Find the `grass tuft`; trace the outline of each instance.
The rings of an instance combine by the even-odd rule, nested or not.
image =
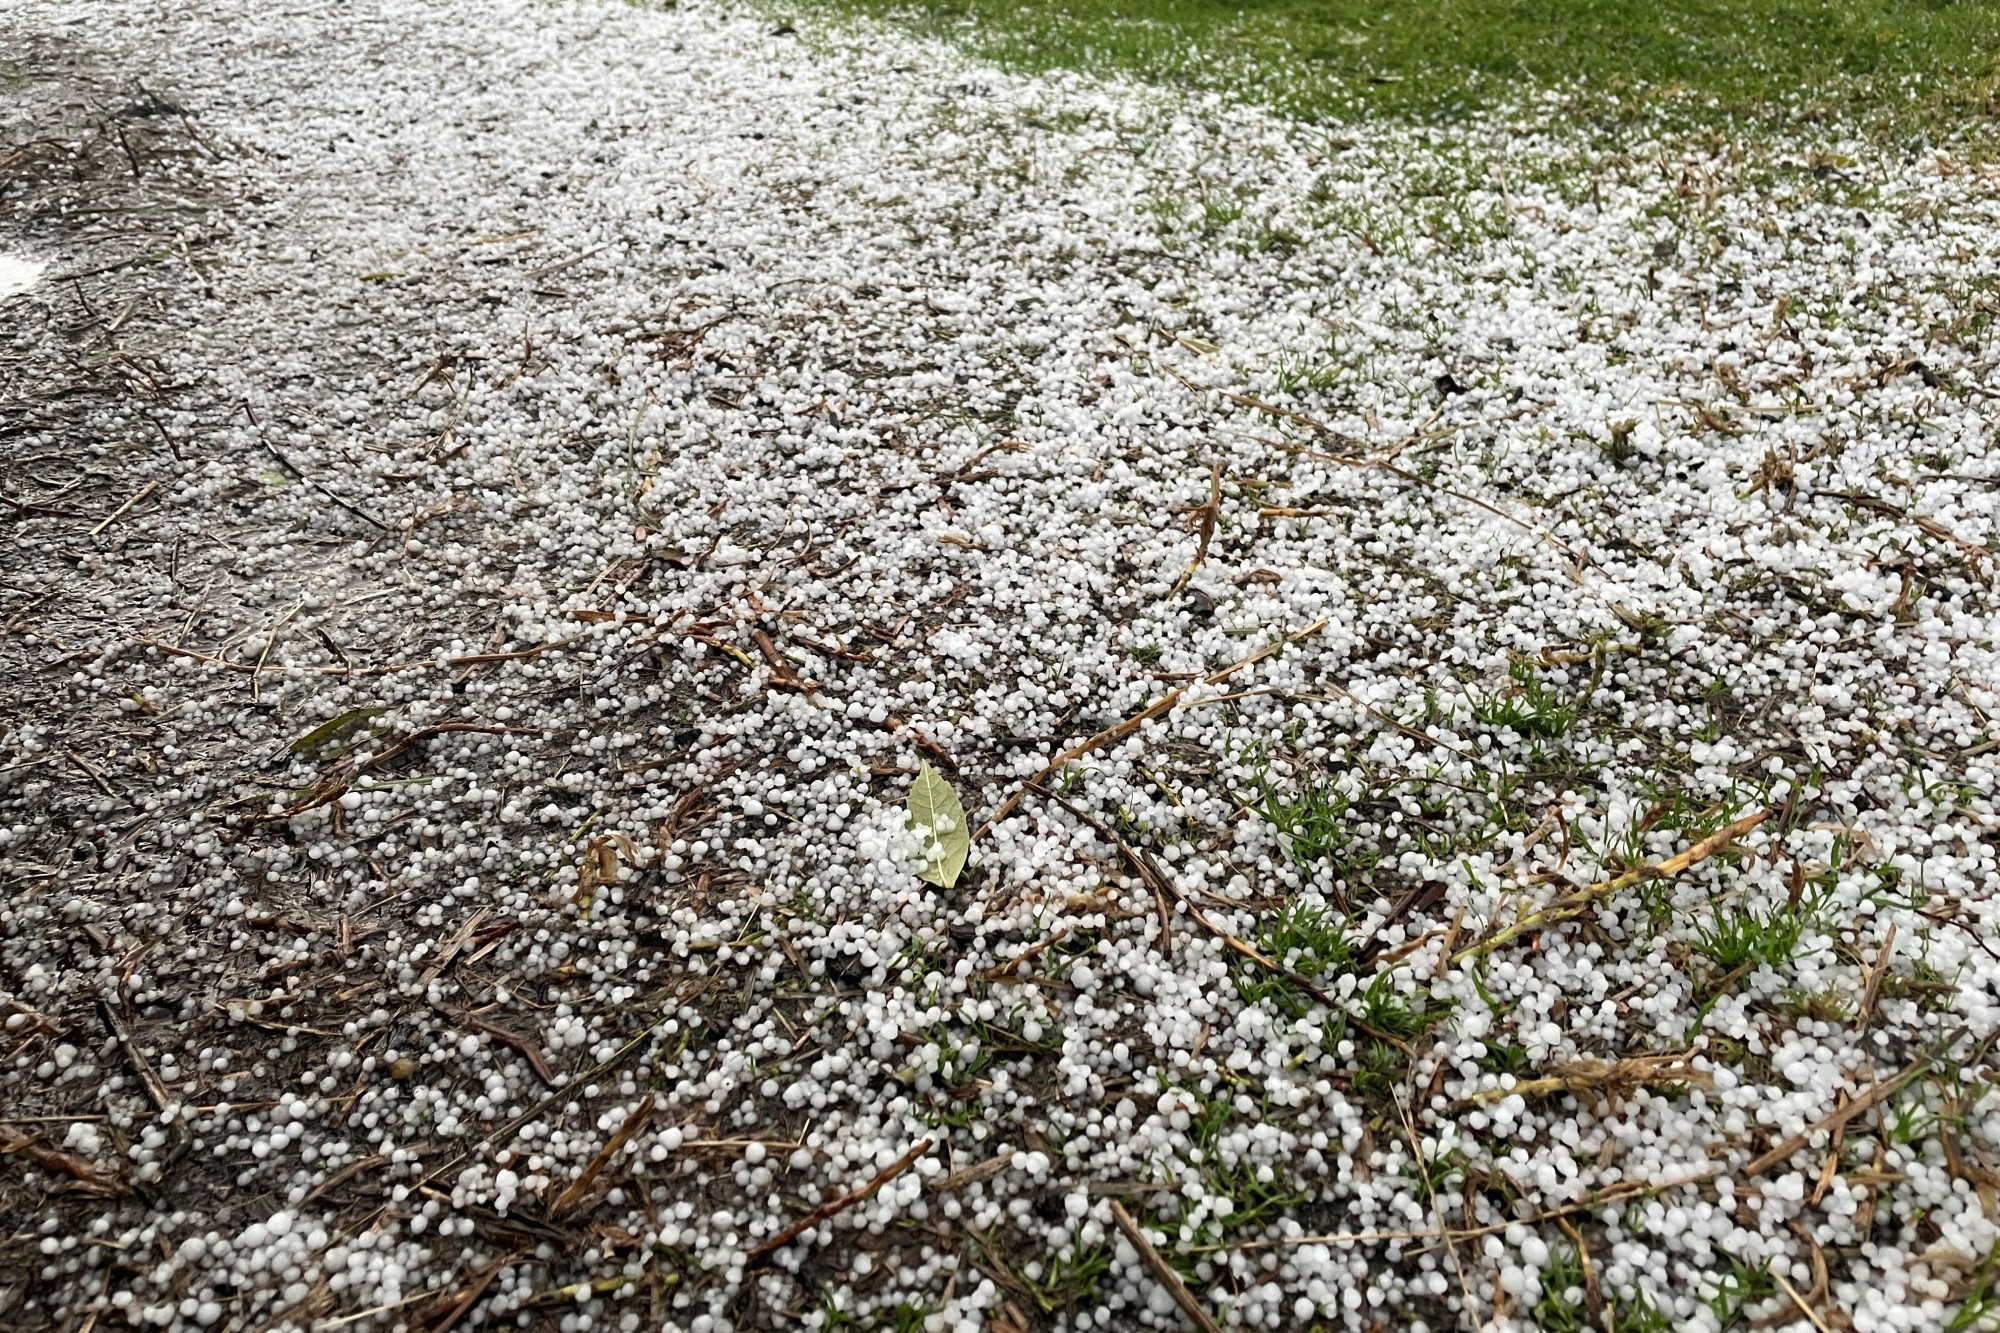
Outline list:
[[[1349,934],[1350,921],[1336,910],[1292,901],[1264,922],[1256,941],[1261,950],[1290,973],[1311,980],[1337,975],[1353,968],[1356,948]],[[1238,993],[1247,1004],[1269,1000],[1282,1013],[1293,1018],[1302,1017],[1310,1008],[1311,1000],[1289,976],[1276,975],[1262,967],[1247,963],[1238,972],[1236,982]]]
[[[1581,709],[1581,701],[1564,696],[1545,682],[1534,668],[1526,663],[1517,662],[1510,667],[1511,684],[1507,689],[1472,704],[1472,716],[1481,723],[1494,728],[1509,728],[1521,736],[1552,740],[1561,738],[1569,732]]]
[[[1806,933],[1823,925],[1820,900],[1814,896],[1763,911],[1739,905],[1715,909],[1708,922],[1697,926],[1692,948],[1712,960],[1726,972],[1750,964],[1763,964],[1781,970],[1796,960]]]
[[[1249,805],[1277,831],[1294,865],[1307,874],[1321,866],[1328,866],[1339,876],[1353,881],[1373,870],[1377,855],[1362,843],[1353,826],[1353,800],[1330,779],[1304,782],[1291,796],[1281,795],[1266,775],[1261,781],[1261,799]]]

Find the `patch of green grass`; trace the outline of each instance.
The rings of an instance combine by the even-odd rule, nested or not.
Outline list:
[[[1725,1333],[1740,1321],[1749,1307],[1769,1299],[1777,1293],[1776,1283],[1770,1275],[1766,1264],[1749,1265],[1729,1255],[1727,1271],[1705,1283],[1712,1289],[1703,1299]]]
[[[1891,1115],[1885,1119],[1884,1125],[1888,1141],[1899,1147],[1912,1148],[1924,1142],[1936,1132],[1941,1122],[1939,1116],[1928,1107],[1920,1092],[1914,1099],[1898,1100],[1893,1103]]]
[[[1393,986],[1391,973],[1385,972],[1376,976],[1360,997],[1361,1019],[1375,1031],[1406,1041],[1417,1037],[1437,1015],[1426,1008],[1420,996],[1413,1003],[1402,996]]]
[[[1075,1303],[1091,1295],[1110,1266],[1111,1254],[1108,1247],[1100,1245],[1080,1252],[1073,1247],[1066,1247],[1050,1259],[1046,1265],[1030,1265],[1022,1271],[1024,1279],[1034,1294],[1035,1301],[1044,1313],[1050,1313]]]
[[[1496,728],[1505,727],[1524,737],[1554,740],[1567,734],[1580,712],[1581,702],[1548,685],[1530,664],[1517,662],[1510,667],[1511,686],[1471,704],[1472,715],[1479,723]]]
[[[1381,5],[1358,0],[1082,0],[1029,4],[1016,0],[835,0],[848,11],[884,16],[912,30],[957,40],[982,56],[1028,72],[1060,68],[1129,73],[1168,83],[1245,92],[1312,120],[1375,114],[1422,117],[1522,99],[1546,88],[1574,88],[1612,111],[1671,104],[1704,119],[1764,113],[1785,105],[1822,112],[1952,117],[1993,111],[2000,44],[2000,7],[1983,0],[1432,0],[1420,5]]]
[[[1245,803],[1263,817],[1281,836],[1289,856],[1298,868],[1308,873],[1321,865],[1329,866],[1341,877],[1354,880],[1374,869],[1376,852],[1364,845],[1353,828],[1353,801],[1330,779],[1307,781],[1289,796],[1281,794],[1267,777],[1261,781],[1261,800]]]
[[[1338,911],[1293,901],[1265,920],[1255,941],[1266,955],[1295,976],[1312,980],[1349,970],[1354,964],[1354,944],[1348,933],[1349,920]],[[1249,1004],[1269,999],[1280,1012],[1291,1018],[1300,1018],[1310,1009],[1310,998],[1291,977],[1277,974],[1246,960],[1239,969],[1236,982],[1239,995]]]
[[[1260,1179],[1259,1169],[1248,1164],[1240,1163],[1232,1167],[1211,1169],[1204,1173],[1204,1182],[1211,1194],[1229,1199],[1232,1211],[1217,1221],[1212,1231],[1207,1227],[1202,1228],[1204,1240],[1219,1239],[1237,1231],[1268,1222],[1304,1201],[1306,1191],[1293,1185],[1288,1174],[1274,1173],[1269,1181]]]
[[[976,1027],[969,1041],[956,1041],[948,1025],[938,1024],[927,1033],[940,1049],[939,1065],[931,1076],[931,1086],[919,1115],[928,1125],[966,1128],[977,1121],[985,1111],[980,1095],[981,1075],[992,1061],[992,1049],[987,1043],[988,1034]],[[917,1082],[914,1076],[904,1081]]]
[[[1611,1322],[1612,1333],[1667,1333],[1673,1324],[1668,1314],[1657,1307],[1643,1289],[1634,1288],[1632,1295],[1613,1304]]]
[[[1589,1325],[1584,1297],[1585,1277],[1580,1256],[1574,1247],[1567,1245],[1551,1246],[1548,1265],[1541,1273],[1542,1296],[1532,1310],[1532,1317],[1536,1327],[1549,1333],[1580,1333]]]
[[[1934,1013],[1946,1008],[1959,991],[1954,976],[1947,976],[1928,961],[1928,940],[1923,955],[1911,962],[1908,972],[1894,968],[1888,973],[1881,988],[1881,997],[1888,999],[1905,999],[1913,1001],[1921,1013]]]
[[[1748,964],[1762,964],[1781,970],[1796,959],[1807,931],[1821,927],[1821,905],[1817,895],[1761,911],[1738,904],[1714,909],[1709,921],[1696,927],[1696,937],[1690,946],[1727,972]]]
[[[1582,1333],[1595,1327],[1589,1320],[1585,1292],[1586,1285],[1582,1259],[1572,1245],[1559,1244],[1551,1248],[1550,1263],[1541,1275],[1542,1296],[1531,1312],[1536,1327],[1550,1333]],[[1605,1303],[1603,1327],[1610,1333],[1666,1333],[1671,1326],[1668,1316],[1658,1308],[1642,1289],[1634,1287],[1630,1293],[1609,1297]]]
[[[1481,1043],[1485,1048],[1485,1053],[1477,1057],[1475,1062],[1482,1070],[1498,1074],[1519,1074],[1528,1067],[1528,1054],[1525,1045],[1490,1036]]]
[[[1352,1084],[1356,1093],[1368,1097],[1388,1097],[1400,1083],[1405,1066],[1404,1052],[1390,1043],[1370,1038],[1359,1052],[1356,1067],[1352,1075]]]

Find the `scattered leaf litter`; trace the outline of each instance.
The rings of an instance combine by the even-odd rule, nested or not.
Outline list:
[[[298,1328],[1184,1327],[1975,1327],[1996,1246],[1994,779],[1994,177],[1959,148],[1570,138],[1555,106],[1442,130],[1304,129],[1210,100],[1072,78],[1016,79],[886,33],[784,28],[716,9],[506,3],[143,6],[105,1],[17,15],[128,63],[232,193],[200,255],[181,249],[184,325],[147,410],[104,408],[139,502],[77,517],[21,499],[9,616],[66,702],[14,720],[4,760],[10,1210],[23,1326]],[[916,793],[970,815],[963,871],[911,834]],[[70,734],[92,716],[126,720],[86,754]]]

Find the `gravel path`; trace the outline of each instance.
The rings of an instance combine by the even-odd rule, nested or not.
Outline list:
[[[1994,1275],[2000,1165],[1995,622],[2000,176],[1963,147],[1581,136],[1557,105],[1445,130],[1296,127],[1214,101],[1076,79],[1017,80],[901,37],[602,3],[26,1],[0,15],[8,58],[0,251],[49,268],[0,305],[6,723],[0,734],[0,999],[6,1013],[0,1320],[19,1329],[926,1329],[1267,1328],[1972,1329]],[[953,785],[978,832],[963,876],[938,884],[903,807],[923,763]]]

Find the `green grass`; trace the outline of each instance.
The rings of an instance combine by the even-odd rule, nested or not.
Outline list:
[[[1819,900],[1815,897],[1795,904],[1783,904],[1764,911],[1737,905],[1715,908],[1708,922],[1697,925],[1691,945],[1695,952],[1705,955],[1724,971],[1759,963],[1782,970],[1796,959],[1807,931],[1824,928]]]
[[[1312,120],[1376,113],[1420,117],[1515,100],[1547,88],[1574,89],[1610,109],[1641,109],[1667,102],[1709,116],[1764,112],[1780,106],[1811,113],[1918,114],[1949,119],[1993,110],[2000,49],[2000,7],[1987,0],[1438,0],[1390,5],[1356,0],[1019,0],[835,0],[835,7],[887,17],[915,30],[957,39],[978,54],[1019,70],[1129,71],[1164,82],[1245,92]]]
[[[1704,1302],[1715,1316],[1724,1333],[1735,1327],[1749,1308],[1777,1295],[1777,1286],[1769,1274],[1768,1261],[1752,1266],[1733,1256],[1726,1256],[1728,1270],[1721,1275],[1707,1278],[1706,1284],[1710,1289],[1704,1296]]]
[[[1044,1313],[1051,1313],[1090,1297],[1110,1267],[1111,1253],[1108,1247],[1099,1245],[1079,1252],[1075,1247],[1067,1247],[1044,1264],[1037,1263],[1025,1268],[1022,1275],[1033,1293],[1036,1303]]]
[[[1511,685],[1500,692],[1472,703],[1471,712],[1475,720],[1490,727],[1510,729],[1519,735],[1544,739],[1559,739],[1569,731],[1581,709],[1581,700],[1567,697],[1543,682],[1539,674],[1529,665],[1517,662],[1510,667]]]
[[[1376,855],[1355,835],[1352,802],[1331,779],[1307,780],[1288,796],[1279,790],[1267,775],[1260,779],[1260,800],[1244,802],[1264,818],[1281,836],[1288,854],[1297,867],[1308,874],[1322,864],[1330,866],[1337,876],[1351,880],[1362,878],[1375,867]]]
[[[1355,956],[1348,919],[1337,911],[1290,902],[1261,924],[1256,941],[1264,953],[1285,969],[1288,975],[1277,975],[1260,966],[1246,963],[1238,969],[1236,983],[1239,994],[1250,1005],[1269,999],[1280,1012],[1296,1020],[1310,1010],[1309,998],[1290,977],[1328,980],[1353,967]]]

